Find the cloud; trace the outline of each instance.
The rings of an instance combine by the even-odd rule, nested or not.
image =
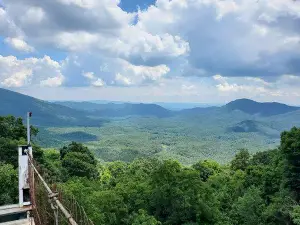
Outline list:
[[[125,61],[121,61],[120,65],[120,69],[121,73],[116,73],[115,79],[114,83],[122,85],[143,85],[153,83],[158,83],[166,74],[170,72],[170,68],[165,65],[160,65],[152,67],[148,66],[136,66]]]
[[[102,87],[106,84],[105,83],[102,79],[98,78],[98,79],[92,82],[92,85],[96,87]]]
[[[300,55],[295,49],[299,46],[300,31],[295,24],[300,17],[298,11],[300,3],[291,1],[282,0],[253,2],[246,0],[237,1],[233,0],[224,1],[214,0],[210,1],[206,0],[158,0],[155,5],[151,6],[146,10],[135,13],[127,13],[119,7],[119,1],[99,0],[60,0],[54,1],[20,0],[10,1],[4,0],[5,9],[2,13],[8,21],[22,33],[25,44],[27,40],[38,46],[46,46],[74,53],[100,55],[116,59],[122,59],[133,65],[154,67],[164,64],[170,68],[174,61],[178,62],[171,70],[178,71],[187,61],[189,66],[182,71],[183,76],[195,75],[202,76],[212,76],[218,73],[228,76],[277,76],[290,73],[298,75],[300,69],[298,65],[298,59]],[[291,32],[285,32],[288,26]],[[20,9],[25,12],[20,16]],[[137,16],[137,23],[133,22]]]
[[[33,52],[34,50],[34,48],[27,44],[24,40],[17,38],[7,38],[6,37],[5,42],[13,48],[19,51],[28,52]]]
[[[0,7],[0,35],[5,36],[15,36],[19,32],[17,27],[14,23],[14,21],[10,20],[8,14],[4,8]]]
[[[64,78],[61,72],[61,65],[57,62],[53,60],[48,56],[44,56],[43,58],[34,58],[34,57],[23,59],[18,59],[13,56],[0,56],[0,85],[4,87],[18,87],[34,85],[49,86],[53,87],[62,85]]]
[[[280,97],[280,99],[288,100],[288,98],[293,98],[299,96],[300,92],[299,88],[300,82],[300,77],[293,75],[281,75],[275,80],[268,82],[260,78],[254,77],[224,77],[220,75],[213,76],[215,82],[215,86],[220,93],[225,93],[229,95],[236,96],[246,96],[249,98],[254,98],[261,97],[270,99],[271,97],[275,98]]]
[[[122,75],[123,74],[117,73],[115,78],[115,82],[118,84],[128,86],[132,84],[132,80],[131,82],[130,78],[127,77]]]
[[[295,61],[300,55],[295,49],[299,48],[299,43],[295,37],[300,36],[300,31],[296,29],[295,23],[296,19],[300,17],[299,12],[300,5],[299,1],[288,1],[284,0],[266,1],[250,1],[246,0],[236,1],[231,0],[225,1],[211,1],[201,0],[197,1],[187,0],[175,0],[171,1],[159,0],[156,5],[151,7],[146,11],[140,12],[138,26],[154,34],[160,34],[167,31],[170,34],[180,34],[189,44],[191,50],[187,58],[191,67],[205,71],[207,76],[212,76],[218,73],[228,76],[278,76],[284,73],[288,73],[299,74],[300,68],[297,67],[298,61]],[[291,27],[292,32],[286,33],[287,24]],[[284,15],[286,19],[284,23],[280,18]],[[297,41],[285,42],[283,41],[292,39]]]
[[[7,15],[16,25],[21,30],[24,37],[39,46],[46,46],[66,51],[77,52],[91,52],[95,54],[103,54],[107,56],[125,59],[134,64],[158,64],[158,61],[166,61],[185,54],[189,51],[189,45],[179,35],[171,35],[166,32],[160,35],[156,34],[154,35],[145,30],[133,25],[137,13],[128,13],[124,11],[118,6],[119,1],[102,0],[98,1],[92,0],[85,0],[83,1],[73,0],[41,1],[35,0],[18,0],[12,1],[4,0]],[[20,10],[22,10],[22,16],[20,16]]]
[[[222,96],[227,98],[240,97],[287,98],[298,93],[300,70],[300,30],[298,25],[300,20],[300,1],[284,0],[263,1],[235,0],[157,0],[155,4],[144,10],[133,13],[124,12],[119,6],[120,1],[116,0],[2,0],[4,7],[0,9],[0,34],[8,45],[15,49],[30,54],[28,58],[22,59],[11,56],[1,56],[0,78],[1,86],[10,87],[20,87],[32,85],[85,88],[104,87],[98,90],[120,86],[125,89],[138,90],[143,89],[151,95],[157,90],[161,96],[165,90],[167,96],[181,96],[215,98]],[[36,55],[50,55],[55,58],[48,57],[36,58]],[[67,56],[60,63],[56,58],[61,59],[61,55]]]
[[[165,65],[160,65],[151,67],[149,66],[136,66],[129,63],[125,61],[121,64],[123,74],[127,74],[128,80],[131,80],[131,84],[143,84],[149,82],[153,82],[158,81],[165,75],[170,72],[170,68]]]
[[[56,77],[48,78],[45,80],[43,80],[40,82],[41,86],[55,87],[60,86],[62,85],[64,78],[63,76],[58,76]]]
[[[94,73],[92,72],[83,72],[83,74],[82,75],[87,78],[91,80],[95,79]]]
[[[88,79],[91,85],[97,87],[101,87],[105,86],[105,82],[100,78],[97,78],[93,72],[83,72],[82,75]]]

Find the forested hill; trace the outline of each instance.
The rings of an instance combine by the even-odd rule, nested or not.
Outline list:
[[[256,114],[258,114],[262,116],[271,116],[296,111],[300,109],[299,107],[289,106],[288,105],[275,102],[270,102],[262,103],[258,102],[248,99],[239,99],[229,103],[222,107],[230,111],[235,110],[239,110],[251,115]]]
[[[89,102],[80,102],[66,101],[64,102],[56,102],[59,104],[79,110],[83,110],[88,112],[88,114],[96,116],[107,117],[115,117],[138,116],[153,116],[161,118],[162,117],[168,117],[174,115],[175,113],[156,104],[130,103],[111,103],[101,104]]]
[[[65,126],[74,125],[78,126],[82,125],[87,126],[97,126],[101,125],[102,121],[100,120],[95,120],[88,118],[84,112],[64,106],[57,104],[41,100],[25,95],[15,92],[0,88],[0,115],[13,115],[13,116],[25,118],[26,113],[30,111],[34,113],[34,117],[32,118],[32,122],[34,125],[45,126]]]

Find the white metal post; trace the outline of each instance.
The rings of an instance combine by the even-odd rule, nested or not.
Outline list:
[[[22,156],[22,146],[19,146],[18,149],[18,169],[19,177],[18,175],[19,181],[19,206],[22,207],[23,207],[23,182],[24,184],[23,179],[24,181],[23,177],[24,171],[26,168],[24,168],[24,158]]]
[[[30,117],[31,113],[29,111],[27,114],[27,143],[29,147],[31,139],[30,134]]]
[[[18,151],[19,175],[19,206],[21,207],[32,204],[30,202],[30,201],[25,202],[24,199],[24,190],[27,189],[30,191],[29,176],[30,176],[29,171],[29,158],[27,154],[25,153],[26,149],[28,153],[32,158],[32,147],[30,146],[20,146],[18,147]]]

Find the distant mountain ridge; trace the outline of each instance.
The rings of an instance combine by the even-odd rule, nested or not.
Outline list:
[[[155,104],[133,103],[111,103],[101,104],[89,102],[72,102],[68,101],[66,102],[56,102],[59,104],[72,108],[79,110],[83,110],[87,111],[89,115],[97,116],[102,117],[116,117],[137,116],[149,116],[164,117],[168,117],[174,115],[172,111]]]
[[[74,109],[61,105],[37,99],[32,97],[8,90],[0,88],[0,115],[2,116],[11,115],[24,118],[26,117],[26,113],[30,111],[33,112],[32,122],[34,125],[45,126],[84,126],[99,126],[103,121],[99,120],[95,120],[90,118],[82,111]]]
[[[31,111],[34,113],[33,124],[44,126],[99,126],[104,120],[98,118],[106,118],[136,116],[147,117],[152,116],[160,118],[179,116],[189,118],[199,115],[208,115],[212,116],[223,117],[222,115],[228,115],[232,112],[237,111],[250,115],[266,117],[276,116],[282,114],[288,114],[291,121],[294,116],[287,113],[300,112],[300,107],[290,106],[285,104],[274,102],[261,103],[248,99],[238,99],[220,107],[196,107],[191,109],[177,110],[170,110],[156,104],[132,103],[109,103],[101,104],[90,102],[49,102],[41,100],[15,92],[0,88],[0,115],[12,115],[25,118],[26,112]]]
[[[112,117],[137,116],[154,116],[159,117],[182,116],[194,116],[201,115],[207,113],[229,113],[235,110],[238,110],[244,113],[251,115],[257,115],[261,116],[266,117],[288,113],[300,110],[300,107],[290,106],[285,104],[274,102],[270,102],[262,103],[258,102],[248,99],[237,99],[225,105],[220,107],[216,106],[206,107],[196,107],[188,109],[178,110],[173,110],[167,109],[161,106],[156,104],[136,103],[101,103],[101,104],[93,102],[74,102],[70,101],[62,102],[57,102],[57,103],[74,109],[88,111],[90,115],[104,117]]]
[[[231,102],[223,106],[223,108],[230,111],[235,110],[239,110],[248,114],[253,115],[258,114],[262,116],[272,116],[276,115],[283,114],[295,111],[300,110],[300,107],[290,106],[285,104],[274,102],[268,102],[262,103],[258,102],[248,99],[238,99],[236,100]]]

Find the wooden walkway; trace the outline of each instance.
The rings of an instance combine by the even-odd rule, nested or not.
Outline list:
[[[34,225],[34,221],[33,218],[27,218],[29,219],[24,219],[13,221],[8,222],[0,223],[2,225]]]
[[[34,225],[34,221],[33,218],[25,218],[27,217],[26,213],[31,210],[32,210],[32,208],[31,206],[27,206],[21,207],[17,204],[13,205],[9,205],[1,206],[0,209],[0,225]],[[23,219],[12,220],[14,221],[9,221],[7,219],[7,217],[11,217],[11,216],[15,217],[16,214],[17,218],[21,218]],[[7,221],[7,222],[1,222],[1,218],[6,218],[4,221]],[[18,214],[26,214],[21,217],[18,217]]]
[[[21,207],[17,204],[13,205],[9,205],[1,206],[0,209],[0,218],[1,216],[10,215],[23,213],[27,213],[26,212],[31,210],[33,208],[30,206],[25,206]]]

